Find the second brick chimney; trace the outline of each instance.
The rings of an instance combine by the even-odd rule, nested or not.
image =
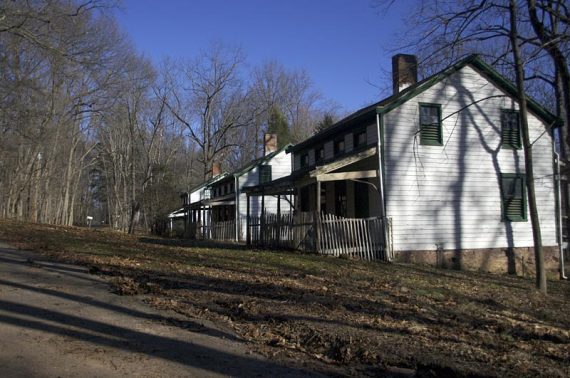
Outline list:
[[[392,57],[392,65],[393,87],[393,94],[396,94],[408,87],[417,83],[417,59],[414,55],[404,54],[398,54]]]
[[[221,167],[219,162],[213,162],[212,167],[212,178],[217,176],[221,174]]]
[[[264,135],[264,155],[267,155],[273,152],[277,151],[278,147],[277,140],[277,134],[268,134],[268,133]]]

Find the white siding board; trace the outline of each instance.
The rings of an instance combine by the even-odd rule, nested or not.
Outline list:
[[[517,109],[517,104],[509,97],[499,97],[505,94],[468,66],[384,115],[386,196],[387,200],[387,215],[392,218],[394,250],[434,250],[437,243],[447,249],[522,247],[533,246],[530,222],[501,222],[500,173],[524,173],[524,158],[522,150],[515,151],[500,148],[501,109]],[[547,246],[556,244],[553,171],[551,138],[544,130],[544,126],[534,115],[529,116],[529,128],[531,140],[537,139],[534,150],[535,182],[543,242]],[[419,102],[442,104],[444,146],[419,146]],[[492,96],[496,96],[467,107],[475,101]]]

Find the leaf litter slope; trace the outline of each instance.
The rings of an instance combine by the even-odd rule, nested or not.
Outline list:
[[[419,374],[466,376],[570,376],[570,286],[568,282],[549,281],[549,296],[534,294],[532,278],[444,270],[418,265],[374,263],[285,252],[251,251],[236,245],[226,246],[149,237],[138,237],[110,231],[29,224],[0,220],[0,238],[22,248],[33,248],[54,259],[86,265],[95,273],[109,276],[117,293],[123,295],[142,294],[151,305],[176,311],[191,317],[206,318],[234,331],[239,337],[250,342],[255,351],[276,359],[293,359],[309,362],[317,360],[339,367],[349,374],[375,374],[393,366],[414,369]]]

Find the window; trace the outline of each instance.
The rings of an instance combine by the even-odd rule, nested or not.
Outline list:
[[[259,182],[260,184],[265,183],[272,181],[272,167],[269,165],[264,165],[259,167]]]
[[[303,153],[300,158],[300,162],[301,168],[307,167],[309,164],[309,158],[308,153]]]
[[[210,189],[205,189],[203,193],[204,199],[209,199],[213,197],[212,194],[212,190]]]
[[[441,105],[437,104],[420,104],[420,143],[423,145],[436,145],[440,146],[443,144],[441,118]]]
[[[520,128],[519,115],[518,111],[508,110],[502,110],[501,115],[501,136],[502,148],[513,149],[521,149],[521,135]]]
[[[344,153],[345,149],[345,141],[344,136],[340,138],[339,138],[334,141],[334,154],[337,155]]]
[[[526,195],[525,176],[521,174],[501,174],[501,190],[502,212],[503,221],[527,221],[526,202]]]
[[[318,163],[323,162],[325,157],[324,152],[324,146],[322,145],[316,148],[315,149],[315,161]]]
[[[356,148],[364,146],[367,144],[367,136],[366,129],[355,132],[353,135],[353,144],[354,148]]]

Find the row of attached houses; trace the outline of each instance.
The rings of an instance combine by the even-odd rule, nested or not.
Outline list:
[[[359,110],[319,133],[296,145],[266,150],[266,155],[234,173],[217,176],[199,188],[208,188],[209,195],[187,202],[188,224],[208,224],[209,230],[197,234],[213,237],[281,245],[337,255],[345,253],[362,257],[434,262],[440,264],[491,270],[506,268],[513,270],[531,266],[533,240],[526,193],[524,156],[515,86],[476,56],[470,56],[419,82],[415,57],[402,54],[393,57],[393,96]],[[549,266],[555,265],[559,246],[557,186],[553,130],[558,124],[558,119],[529,98],[529,133],[532,142],[536,196],[543,243],[546,248]],[[214,228],[224,221],[235,231],[219,231]]]
[[[282,207],[281,202],[289,204],[287,211],[292,212],[292,200],[291,195],[249,198],[243,188],[264,184],[291,174],[291,165],[290,154],[286,151],[292,145],[286,145],[278,149],[277,138],[274,134],[267,134],[265,138],[264,155],[231,173],[222,173],[218,164],[214,165],[211,179],[183,194],[185,208],[187,209],[187,236],[199,238],[236,241],[245,241],[247,232],[247,216],[261,216],[262,208],[267,212],[277,212],[278,205]]]

